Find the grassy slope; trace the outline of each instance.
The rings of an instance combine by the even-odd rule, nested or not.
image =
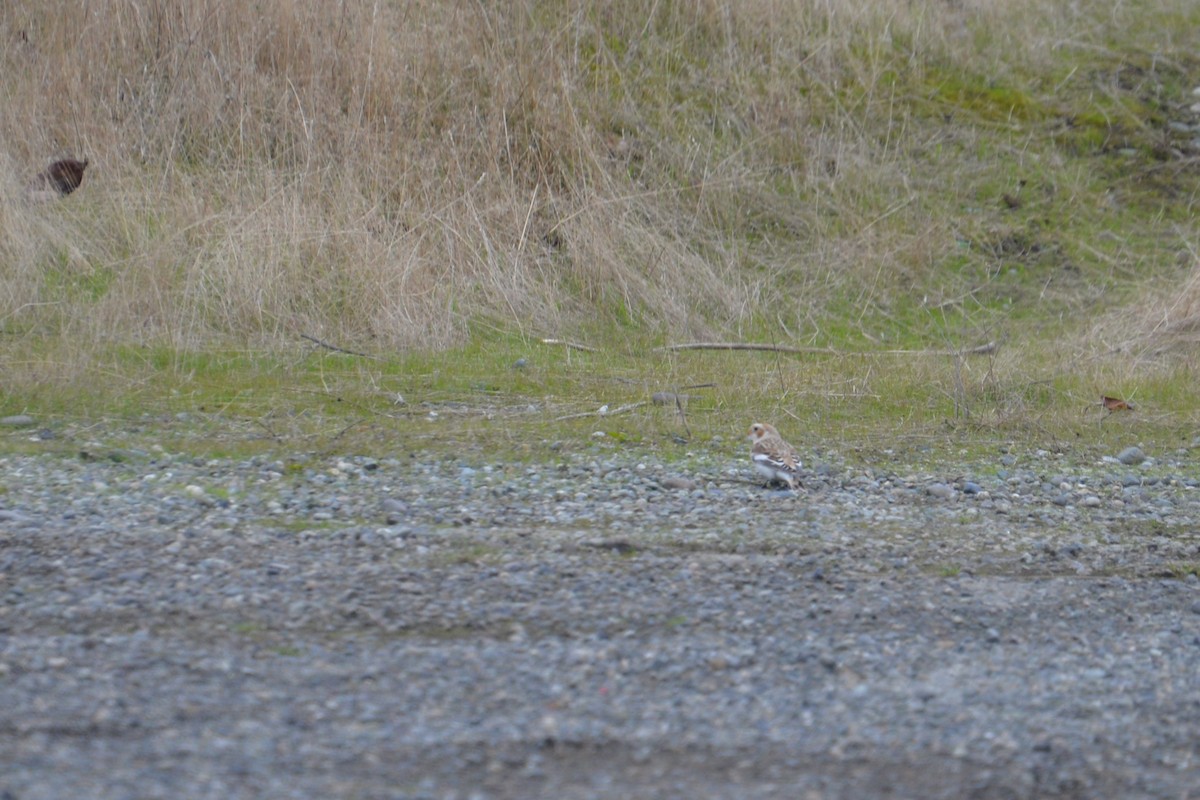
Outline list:
[[[1159,448],[1189,444],[1199,422],[1192,352],[1144,334],[1190,300],[1177,290],[1197,262],[1196,189],[1192,124],[1200,12],[1189,2],[1061,5],[1029,2],[825,4],[819,9],[763,0],[739,4],[616,2],[599,9],[530,0],[486,11],[478,3],[418,3],[306,10],[234,2],[179,11],[108,0],[82,26],[71,3],[15,3],[1,10],[4,192],[0,202],[0,412],[80,417],[205,410],[265,420],[273,436],[344,430],[343,419],[430,444],[453,422],[456,435],[521,452],[532,439],[583,444],[598,427],[625,445],[675,447],[674,437],[736,436],[752,417],[769,417],[794,434],[822,442],[1058,445],[1139,440]],[[20,185],[53,153],[87,153],[94,164],[80,192],[49,207],[23,204]],[[703,337],[837,349],[850,355],[654,351],[656,346]],[[655,390],[697,384],[685,427],[669,409],[648,405],[614,417],[554,421],[573,412],[643,401]],[[1135,396],[1140,411],[1100,423],[1100,393]],[[966,348],[1001,341],[997,354],[959,359],[923,352]],[[301,333],[381,357],[369,360],[313,347]],[[599,354],[539,343],[544,336],[586,341]]]

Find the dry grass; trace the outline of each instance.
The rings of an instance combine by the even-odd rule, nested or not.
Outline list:
[[[1105,190],[1074,145],[1056,140],[1068,94],[1106,120],[1095,153],[1148,126],[1129,105],[1137,93],[1095,65],[1125,63],[1113,42],[1166,62],[1189,50],[1196,14],[1189,1],[1057,4],[1038,0],[877,0],[575,3],[543,0],[298,3],[201,0],[192,3],[41,0],[0,7],[0,319],[8,342],[64,341],[31,380],[69,384],[87,371],[98,347],[141,345],[190,350],[224,344],[271,348],[305,333],[376,351],[457,347],[477,336],[631,332],[652,342],[718,335],[805,343],[909,341],[953,348],[1030,330],[1025,320],[1050,298],[1057,314],[1089,308],[1119,274],[1081,249],[1098,227],[1125,224],[1096,206]],[[33,208],[21,202],[21,189],[52,157],[89,157],[84,187],[62,202]],[[997,200],[1029,177],[1022,220],[1015,222]],[[1082,275],[1075,283],[1038,273],[1050,251]],[[1011,260],[1029,276],[1002,286]],[[1196,314],[1194,299],[1175,302],[1184,316]],[[11,373],[33,374],[11,359]]]
[[[1173,369],[1181,363],[1194,364],[1200,341],[1200,261],[1194,249],[1189,248],[1186,254],[1193,260],[1191,269],[1181,276],[1162,281],[1145,292],[1139,300],[1104,316],[1090,331],[1099,353],[1120,353],[1134,367],[1155,365],[1159,368]]]

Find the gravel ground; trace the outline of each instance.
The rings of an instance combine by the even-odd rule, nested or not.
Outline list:
[[[875,469],[819,453],[799,492],[774,491],[754,482],[740,444],[719,443],[670,464],[614,446],[534,464],[304,456],[207,460],[136,449],[0,456],[0,797],[9,800],[80,798],[976,798],[1200,797],[1200,484],[1188,451],[1146,461],[1140,452],[1086,461],[1042,451],[925,471]]]

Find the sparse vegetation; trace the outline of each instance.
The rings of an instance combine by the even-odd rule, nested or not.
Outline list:
[[[687,438],[729,433],[730,419],[770,414],[827,437],[936,436],[968,429],[1003,439],[1030,433],[1045,444],[1096,441],[1128,429],[1160,445],[1188,446],[1200,421],[1193,389],[1200,239],[1195,222],[1200,115],[1191,109],[1200,59],[1200,11],[1193,2],[894,2],[798,4],[778,0],[581,4],[527,0],[493,6],[463,2],[297,4],[235,0],[177,5],[106,0],[83,7],[55,0],[0,8],[0,376],[0,412],[69,417],[207,411],[258,418],[265,438],[314,434],[345,443],[350,419],[435,437],[449,417],[461,433],[519,447],[530,428],[571,412],[642,400],[664,388],[716,382],[687,405]],[[616,441],[650,446],[683,430],[678,412],[650,406],[601,421]],[[53,204],[26,205],[22,188],[55,157],[89,158],[82,188]],[[828,348],[838,354],[663,353],[655,346],[706,337]],[[1137,415],[1106,417],[1094,406],[1103,392],[1140,400]],[[597,417],[557,422],[551,437],[594,433]],[[922,355],[923,350],[962,350],[995,341],[999,351],[970,358]],[[549,335],[600,347],[594,354],[540,345]],[[319,348],[301,334],[379,357],[375,360]],[[429,416],[447,403],[466,403],[472,413]]]

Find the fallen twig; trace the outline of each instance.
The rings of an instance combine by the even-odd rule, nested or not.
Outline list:
[[[690,399],[692,395],[680,394],[675,392],[663,391],[652,393],[651,402],[655,405],[661,405],[674,404],[682,401],[686,401]]]
[[[339,347],[307,334],[301,333],[300,337],[327,349],[337,352],[350,355],[372,359],[379,360],[378,356],[346,349]]]
[[[547,345],[560,345],[570,349],[594,353],[600,351],[596,348],[566,340],[551,338],[545,338],[540,341]]]
[[[840,353],[830,348],[794,347],[781,345],[754,343],[716,342],[693,342],[656,347],[655,351],[706,350],[749,350],[804,354],[826,354],[835,355]]]
[[[938,356],[980,355],[994,353],[999,347],[999,343],[992,341],[980,346],[958,350],[916,350],[906,349],[850,351],[816,347],[797,347],[758,343],[714,342],[696,342],[662,346],[654,349],[660,351],[703,350],[742,350],[765,351],[784,353],[848,356],[905,355]]]
[[[688,440],[692,438],[690,428],[687,422],[686,415],[681,397],[686,397],[686,395],[681,395],[677,393],[674,396],[676,408],[678,412]]]
[[[576,413],[557,417],[555,421],[561,421],[596,416],[602,417],[611,416],[627,412],[643,406],[647,405],[649,401],[641,401],[633,403],[627,404],[610,410],[606,405],[595,411]]]

